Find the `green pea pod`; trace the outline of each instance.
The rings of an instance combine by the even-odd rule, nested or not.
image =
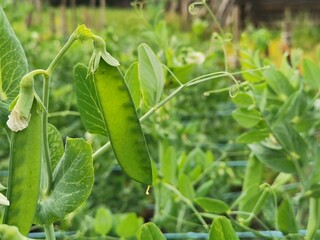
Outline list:
[[[38,105],[36,100],[34,99],[31,110],[31,118],[28,127],[21,131],[12,133],[9,172],[9,180],[7,194],[10,204],[5,210],[3,223],[16,226],[23,235],[27,235],[32,224],[37,204],[40,187],[40,177],[41,157],[42,153],[41,149],[42,143],[42,138],[41,115],[37,105]]]
[[[137,181],[145,184],[152,185],[152,170],[150,158],[146,142],[135,107],[126,83],[120,71],[117,67],[110,66],[101,59],[99,66],[94,75],[96,89],[104,119],[106,124],[111,144],[116,157],[121,167],[128,176]]]

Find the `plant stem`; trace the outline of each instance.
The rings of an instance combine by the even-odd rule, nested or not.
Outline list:
[[[59,52],[53,60],[47,69],[47,73],[50,77],[52,74],[54,69],[57,65],[63,56],[75,41],[77,38],[75,32],[73,32],[73,33],[70,37],[67,42]]]
[[[312,198],[310,198],[309,207],[309,215],[307,229],[306,240],[312,240],[314,239],[318,228],[320,224],[320,199]]]
[[[243,221],[245,224],[249,224],[255,217],[258,212],[261,208],[261,207],[264,203],[265,200],[267,196],[267,194],[270,190],[269,187],[265,187],[267,188],[264,188],[262,193],[259,198],[254,207],[248,218]]]
[[[56,237],[55,236],[53,224],[49,225],[44,225],[44,228],[46,236],[46,240],[56,240]]]
[[[167,183],[163,182],[163,185],[169,190],[177,195],[187,206],[191,208],[191,209],[194,213],[198,219],[201,223],[204,228],[205,228],[208,232],[209,228],[207,224],[200,214],[189,199],[183,196],[178,189],[177,189],[173,186]]]
[[[50,159],[50,155],[48,139],[48,120],[49,104],[50,84],[53,71],[59,62],[77,38],[76,30],[70,37],[66,43],[59,52],[53,60],[47,69],[48,70],[35,70],[35,72],[39,74],[43,74],[44,78],[43,91],[43,102],[45,109],[42,116],[43,140],[43,150],[44,162],[46,170],[46,177],[47,182],[45,187],[45,191],[48,196],[52,190],[52,184],[53,180],[52,175],[52,171]]]
[[[52,171],[50,159],[50,155],[48,139],[48,115],[49,99],[49,95],[50,77],[48,76],[44,76],[43,93],[43,103],[45,107],[45,111],[43,111],[42,118],[42,124],[43,132],[42,130],[43,136],[43,150],[44,162],[46,169],[47,184],[45,192],[48,196],[51,192],[52,188],[53,177],[52,179]]]

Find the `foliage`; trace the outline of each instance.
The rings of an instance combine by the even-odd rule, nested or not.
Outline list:
[[[126,25],[125,31],[110,26],[100,34],[109,41],[99,49],[95,43],[91,61],[92,46],[85,39],[96,40],[97,36],[90,32],[79,38],[79,42],[63,45],[64,40],[51,36],[27,32],[19,37],[26,52],[26,57],[8,22],[3,25],[6,31],[1,37],[8,37],[19,52],[13,56],[25,64],[28,58],[30,72],[34,80],[34,95],[39,103],[39,111],[45,120],[43,130],[47,135],[48,148],[42,146],[46,161],[42,162],[42,175],[35,224],[45,225],[48,240],[53,229],[46,227],[54,223],[56,229],[76,232],[71,238],[96,237],[111,237],[129,239],[164,239],[162,232],[207,232],[210,239],[238,239],[235,231],[250,231],[259,238],[273,239],[261,231],[278,230],[285,238],[300,239],[299,229],[307,228],[307,239],[314,239],[319,224],[318,137],[318,94],[320,68],[317,62],[303,59],[301,50],[292,50],[289,61],[285,54],[280,65],[273,64],[261,51],[267,51],[272,34],[266,29],[248,30],[246,39],[242,39],[240,56],[241,70],[234,73],[227,71],[231,37],[222,32],[212,34],[210,40],[206,39],[211,33],[206,20],[195,17],[191,33],[178,33],[176,24],[170,25],[163,15],[148,14],[131,29],[127,23],[117,22],[115,26]],[[8,160],[10,130],[6,127],[9,105],[17,94],[18,81],[28,72],[25,68],[15,81],[7,77],[13,84],[14,94],[5,100],[8,88],[2,87],[0,107],[1,159]],[[58,52],[59,66],[55,62],[57,49],[63,49],[68,45],[68,53],[62,57]],[[149,8],[149,12],[159,12],[164,2],[156,2]],[[132,180],[121,172],[118,164],[131,177],[146,184],[153,185],[151,189]],[[14,233],[20,239],[19,233],[6,225],[0,225],[4,233]],[[50,79],[50,94],[41,91],[47,88],[41,83]],[[246,169],[230,167],[244,160]],[[117,56],[121,66],[108,66],[119,62],[111,56]],[[205,6],[204,1],[198,1],[198,7]],[[29,190],[21,184],[19,191]],[[140,151],[145,153],[143,158],[139,158]],[[1,59],[9,56],[1,52]],[[107,96],[113,96],[107,101],[102,101]],[[236,83],[230,88],[230,79]],[[211,94],[218,91],[230,93]],[[10,68],[19,68],[11,63]],[[51,104],[46,105],[46,96]],[[107,151],[112,144],[112,151]]]

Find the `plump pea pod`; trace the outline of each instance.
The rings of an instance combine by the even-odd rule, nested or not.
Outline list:
[[[112,147],[116,157],[121,167],[128,176],[137,181],[145,184],[152,185],[152,170],[150,158],[146,142],[134,104],[124,78],[117,67],[110,66],[101,59],[99,66],[94,74],[95,84],[98,97]]]
[[[9,172],[9,180],[7,194],[10,204],[5,210],[4,218],[3,222],[8,225],[13,225],[19,228],[19,230],[23,235],[27,235],[32,224],[35,212],[39,194],[40,176],[42,136],[41,131],[41,116],[40,111],[38,108],[36,100],[34,100],[31,110],[31,118],[28,127],[21,131],[12,133]]]

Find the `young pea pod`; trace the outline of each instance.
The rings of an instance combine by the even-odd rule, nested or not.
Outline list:
[[[36,100],[34,100],[32,106],[30,120],[28,127],[21,131],[16,132],[12,132],[10,161],[9,172],[9,180],[7,194],[10,204],[5,210],[4,218],[3,222],[8,225],[13,225],[19,228],[19,230],[23,235],[27,235],[31,227],[36,209],[40,187],[40,171],[42,150],[41,152],[42,139],[41,114]]]
[[[145,184],[152,185],[152,170],[150,158],[146,142],[134,104],[124,78],[117,67],[111,66],[101,59],[99,66],[94,74],[95,85],[100,105],[106,125],[112,147],[116,157],[121,167],[128,176],[137,181]]]

